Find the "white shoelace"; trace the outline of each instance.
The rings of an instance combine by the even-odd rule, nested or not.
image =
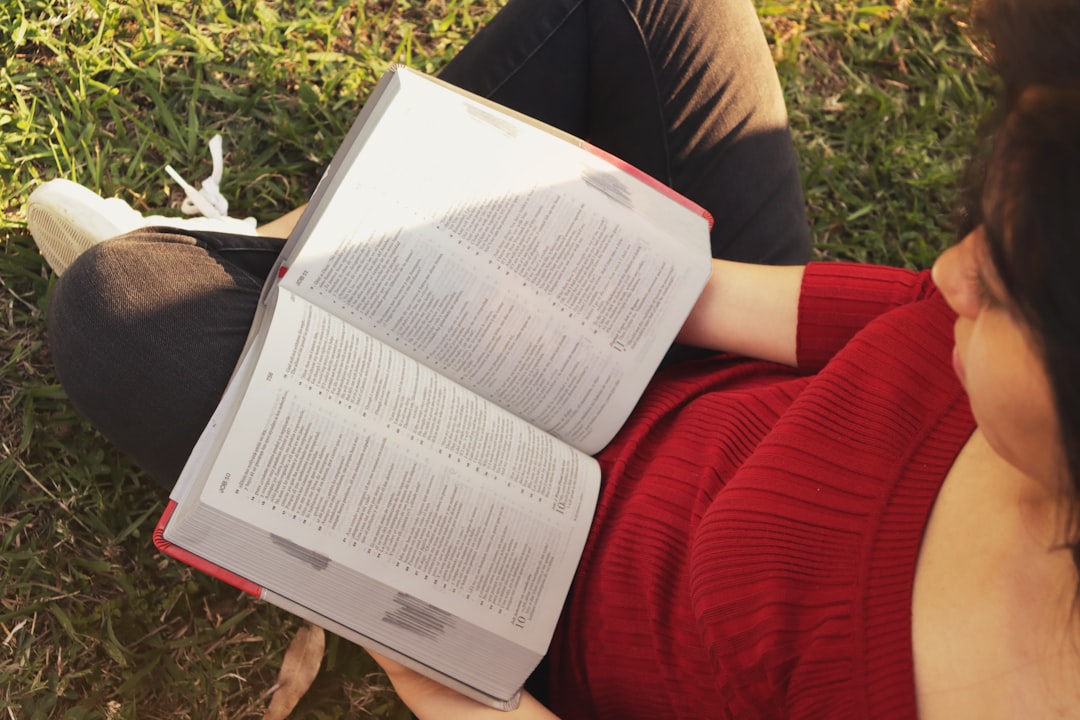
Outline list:
[[[183,179],[170,165],[165,165],[165,170],[176,183],[184,190],[186,197],[182,204],[181,211],[188,215],[200,214],[209,218],[221,218],[227,215],[229,201],[220,193],[219,186],[223,173],[223,162],[222,139],[221,135],[214,135],[209,142],[209,147],[212,158],[213,168],[211,176],[202,181],[201,188],[197,190]]]

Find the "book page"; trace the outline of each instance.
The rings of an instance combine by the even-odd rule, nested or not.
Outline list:
[[[200,501],[270,534],[266,541],[313,562],[336,563],[373,578],[526,646],[545,645],[557,618],[587,532],[598,488],[599,470],[594,461],[285,290],[280,292],[258,362],[220,453],[212,465]],[[219,544],[220,563],[236,566],[229,543]],[[250,578],[265,586],[266,577]]]
[[[378,116],[377,126],[306,227],[301,250],[293,258],[282,284],[531,423],[591,454],[601,449],[621,426],[703,287],[709,271],[706,222],[599,158],[562,138],[495,112],[425,80],[401,92]]]

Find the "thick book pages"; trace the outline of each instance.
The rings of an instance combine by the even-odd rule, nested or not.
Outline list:
[[[601,480],[593,454],[609,441],[630,412],[699,294],[709,273],[708,217],[698,207],[595,148],[420,74],[399,68],[385,75],[333,161],[268,283],[246,349],[220,404],[189,459],[154,538],[163,551],[498,708],[513,708],[522,684],[546,651],[588,532]]]

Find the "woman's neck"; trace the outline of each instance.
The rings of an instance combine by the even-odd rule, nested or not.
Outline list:
[[[920,718],[1054,717],[1057,710],[1080,708],[1080,618],[1074,618],[1078,576],[1070,551],[1061,544],[1065,523],[1060,500],[1046,483],[1025,476],[1000,458],[977,430],[958,456],[944,482],[926,528],[915,574],[912,634]]]

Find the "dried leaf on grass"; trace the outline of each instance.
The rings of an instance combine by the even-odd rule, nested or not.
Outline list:
[[[322,628],[309,624],[298,630],[283,659],[277,682],[272,690],[273,695],[270,703],[263,716],[263,720],[285,720],[311,686],[319,671],[325,650],[325,634]]]

